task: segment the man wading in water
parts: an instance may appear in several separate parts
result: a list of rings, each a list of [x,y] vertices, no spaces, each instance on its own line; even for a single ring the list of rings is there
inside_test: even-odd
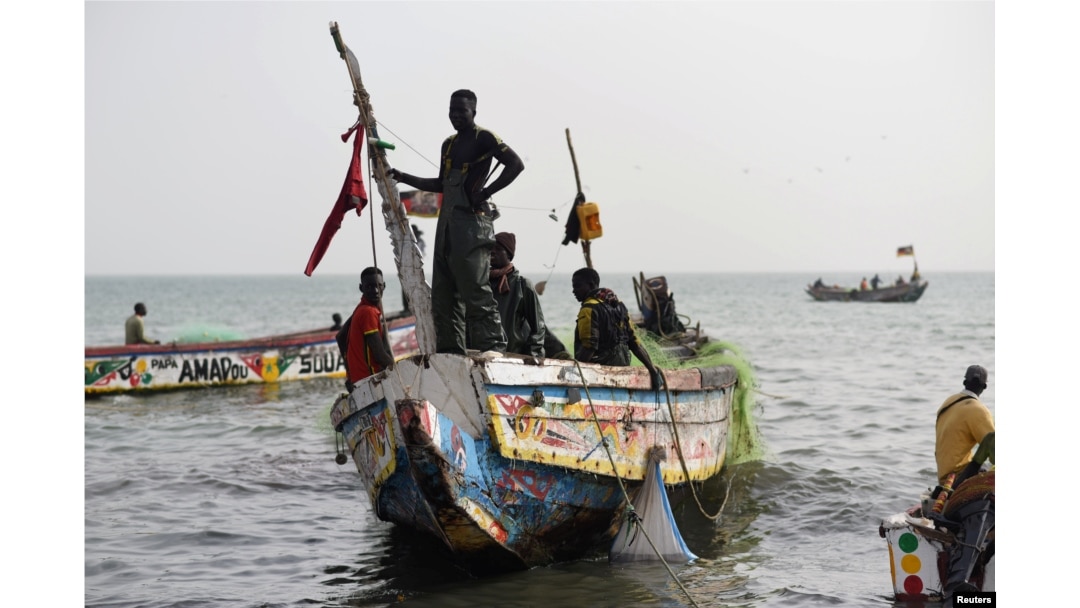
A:
[[[475,124],[476,96],[472,91],[462,89],[451,94],[448,118],[457,132],[442,143],[439,178],[421,178],[393,169],[388,170],[391,178],[423,191],[443,193],[443,200],[436,229],[432,282],[432,309],[436,335],[436,352],[466,354],[466,330],[469,344],[479,350],[505,352],[507,343],[489,281],[491,248],[495,245],[492,208],[489,202],[490,197],[510,184],[524,170],[524,164],[515,152],[493,133]],[[485,186],[493,157],[505,166],[500,175],[489,186]]]

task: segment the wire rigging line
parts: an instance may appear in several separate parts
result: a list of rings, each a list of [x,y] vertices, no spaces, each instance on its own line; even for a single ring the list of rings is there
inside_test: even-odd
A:
[[[379,126],[383,128],[420,157],[434,167],[438,168],[438,165],[429,159],[422,153],[420,152],[403,138],[395,133],[394,131],[385,125],[385,123],[380,122]]]

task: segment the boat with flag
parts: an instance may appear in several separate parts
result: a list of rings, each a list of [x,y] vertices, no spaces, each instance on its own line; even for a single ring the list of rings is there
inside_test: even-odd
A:
[[[869,281],[863,280],[862,284],[856,287],[843,287],[839,285],[825,285],[820,278],[814,283],[806,286],[805,292],[817,301],[866,302],[915,302],[922,296],[928,286],[928,281],[921,278],[917,263],[914,259],[914,247],[910,245],[897,248],[897,257],[911,256],[915,264],[910,280],[905,280],[902,275],[890,284],[882,285],[876,280]]]
[[[319,378],[345,378],[345,362],[336,342],[337,329],[320,328],[312,330],[254,338],[104,346],[85,347],[85,393],[87,397],[118,393],[144,393],[167,390],[271,383]],[[401,312],[387,318],[389,341],[396,357],[417,352],[414,317],[411,313]]]
[[[631,495],[641,489],[649,472],[658,466],[661,486],[693,495],[704,481],[720,476],[732,447],[755,435],[749,415],[751,380],[744,369],[730,364],[663,370],[664,390],[653,390],[649,372],[643,367],[619,367],[494,352],[436,353],[430,293],[416,241],[395,183],[389,179],[385,147],[368,146],[400,281],[415,309],[418,354],[398,360],[393,367],[357,382],[353,391],[338,398],[329,412],[332,425],[343,438],[337,463],[353,460],[371,507],[356,510],[433,538],[452,559],[474,573],[514,570],[584,557],[609,550],[621,526],[632,519]],[[378,127],[356,58],[343,41],[335,22],[330,31],[350,74],[361,122],[371,141],[378,141]]]

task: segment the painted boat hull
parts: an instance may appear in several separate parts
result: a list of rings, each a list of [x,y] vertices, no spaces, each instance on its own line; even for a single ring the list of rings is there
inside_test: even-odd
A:
[[[819,287],[807,286],[806,291],[815,301],[837,301],[884,302],[915,302],[922,296],[928,285],[928,281],[921,280],[901,285],[867,290],[836,288],[838,287]]]
[[[85,352],[85,396],[119,393],[134,393],[192,388],[271,383],[318,378],[345,378],[345,363],[337,345],[335,331],[318,330],[252,339],[204,343],[86,347]],[[391,347],[396,358],[417,353],[415,318],[406,315],[387,321]]]
[[[582,364],[580,374],[573,362],[508,356],[488,358],[440,354],[412,357],[361,383],[351,395],[340,398],[331,411],[331,422],[344,437],[378,518],[423,532],[441,541],[455,558],[475,572],[516,570],[584,557],[609,548],[621,522],[625,500],[613,467],[631,492],[640,486],[647,472],[647,454],[655,445],[666,449],[667,460],[660,464],[665,484],[685,487],[686,478],[678,454],[666,398],[650,390],[647,370]],[[686,467],[692,481],[703,481],[719,474],[724,463],[736,375],[734,368],[726,367],[666,371]]]
[[[921,517],[921,507],[916,506],[905,512],[896,514],[883,520],[879,527],[879,535],[887,540],[890,563],[890,572],[896,601],[918,603],[944,601],[944,588],[948,575],[950,548],[955,541],[952,535],[935,527],[932,521]],[[995,591],[995,558],[991,557],[984,567],[975,571],[971,581],[980,591]]]

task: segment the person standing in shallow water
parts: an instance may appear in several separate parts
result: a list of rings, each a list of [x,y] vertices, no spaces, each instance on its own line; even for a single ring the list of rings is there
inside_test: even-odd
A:
[[[140,344],[160,344],[160,340],[150,340],[144,336],[144,325],[142,317],[146,316],[147,312],[146,306],[141,302],[134,304],[134,314],[127,319],[125,323],[125,345]]]
[[[388,170],[391,178],[423,191],[443,193],[443,201],[436,228],[432,277],[432,306],[437,352],[465,354],[467,344],[482,351],[505,351],[507,342],[489,281],[490,253],[494,243],[493,213],[489,199],[515,180],[525,167],[515,152],[492,132],[475,124],[477,97],[472,91],[462,89],[450,94],[449,119],[456,132],[443,142],[438,178],[421,178],[393,169]],[[491,185],[485,185],[494,158],[505,167]]]

